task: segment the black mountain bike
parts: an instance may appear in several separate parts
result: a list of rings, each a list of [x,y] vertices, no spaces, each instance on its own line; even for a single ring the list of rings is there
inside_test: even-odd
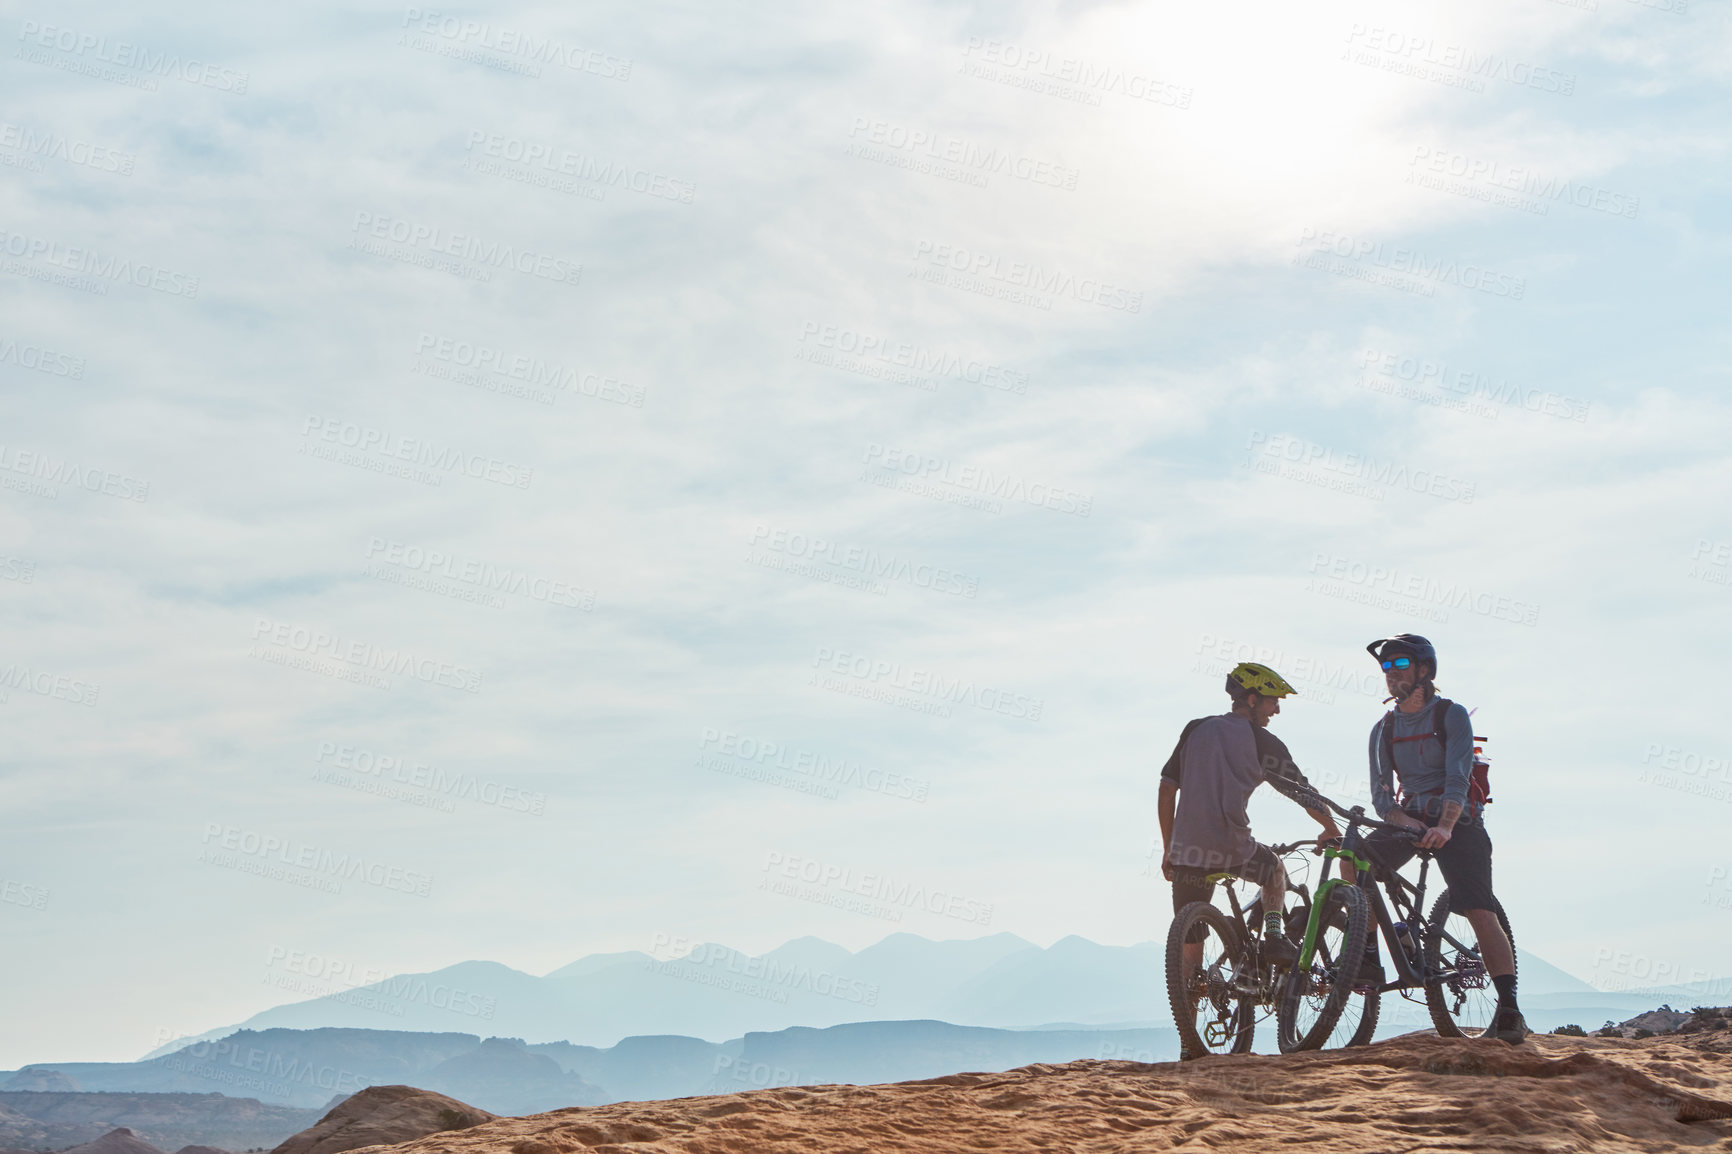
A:
[[[1262,957],[1263,904],[1259,886],[1242,882],[1254,896],[1242,905],[1233,874],[1213,873],[1203,880],[1223,885],[1229,909],[1224,910],[1209,900],[1190,903],[1175,916],[1167,940],[1166,965],[1169,1000],[1181,1040],[1181,1060],[1214,1054],[1250,1052],[1258,1019],[1280,1012],[1287,988],[1288,970]],[[1366,901],[1354,886],[1336,885],[1322,907],[1320,926],[1313,938],[1314,965],[1327,968],[1333,958],[1358,957],[1365,945]],[[1319,1028],[1320,1010],[1307,1010],[1291,1020],[1304,1022],[1310,1049],[1355,1033],[1368,1013],[1375,1029],[1378,992],[1353,989],[1349,983],[1328,989],[1323,998],[1332,1016]],[[1285,860],[1289,893],[1298,897],[1285,917],[1287,937],[1296,947],[1306,936],[1315,906],[1305,881],[1297,880],[1305,851],[1331,853],[1317,839],[1272,846],[1273,853]],[[1301,1047],[1288,1045],[1289,1016],[1280,1017],[1282,1050]],[[1359,939],[1348,944],[1342,937],[1357,916]],[[1187,967],[1184,956],[1187,939],[1196,947],[1196,961]]]
[[[1470,921],[1452,910],[1447,888],[1437,896],[1429,916],[1421,920],[1426,880],[1433,853],[1418,849],[1420,868],[1417,882],[1410,882],[1394,870],[1377,869],[1363,854],[1362,829],[1380,829],[1416,837],[1420,832],[1367,817],[1361,806],[1348,810],[1317,794],[1311,797],[1347,821],[1340,848],[1325,850],[1326,858],[1349,863],[1353,883],[1338,877],[1322,881],[1317,891],[1315,930],[1308,928],[1291,976],[1284,986],[1280,1013],[1282,1051],[1313,1048],[1344,1036],[1347,1046],[1368,1043],[1377,1026],[1381,993],[1394,991],[1411,1001],[1419,1001],[1410,991],[1419,991],[1440,1037],[1473,1037],[1485,1033],[1495,1014],[1497,998]],[[1376,986],[1360,981],[1358,971],[1374,925],[1381,935],[1396,976]],[[1353,993],[1362,996],[1362,1008],[1350,1031],[1342,1031],[1338,1009]],[[1336,903],[1333,896],[1351,888],[1361,892],[1364,911],[1363,933],[1353,912],[1354,902]],[[1494,909],[1513,950],[1515,939],[1500,904]]]

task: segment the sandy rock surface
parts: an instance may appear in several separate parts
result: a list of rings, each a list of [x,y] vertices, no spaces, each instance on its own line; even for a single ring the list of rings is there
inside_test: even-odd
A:
[[[497,1116],[436,1092],[405,1086],[370,1086],[341,1102],[313,1126],[285,1140],[271,1154],[335,1154],[365,1146],[397,1144],[438,1132],[455,1130],[492,1120]]]
[[[1170,1150],[1396,1152],[1482,1150],[1503,1152],[1732,1150],[1732,1055],[1717,1045],[1539,1036],[1516,1048],[1490,1041],[1411,1036],[1354,1050],[1287,1056],[1214,1057],[1183,1065],[1088,1061],[867,1087],[819,1086],[569,1109],[436,1134],[397,1146],[393,1154],[644,1154],[679,1151],[697,1154],[891,1154],[895,1152],[1024,1151],[1048,1154]]]

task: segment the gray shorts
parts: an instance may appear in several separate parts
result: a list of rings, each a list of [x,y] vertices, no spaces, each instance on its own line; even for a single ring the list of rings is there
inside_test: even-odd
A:
[[[1239,865],[1216,870],[1205,870],[1188,867],[1173,866],[1173,908],[1175,915],[1192,902],[1209,902],[1214,887],[1204,880],[1208,873],[1227,873],[1259,885],[1266,884],[1280,867],[1279,859],[1266,845],[1258,844],[1251,858]],[[1201,941],[1206,935],[1206,928],[1197,925],[1186,940]]]
[[[1449,843],[1433,852],[1450,894],[1451,912],[1496,908],[1492,886],[1492,844],[1483,822],[1462,820],[1455,825]],[[1398,869],[1415,855],[1415,839],[1377,829],[1366,836],[1363,847],[1374,862],[1391,871]]]

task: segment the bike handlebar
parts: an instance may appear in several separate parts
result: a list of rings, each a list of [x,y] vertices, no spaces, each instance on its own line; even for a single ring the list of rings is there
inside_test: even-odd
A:
[[[1419,837],[1422,832],[1367,816],[1362,806],[1356,806],[1349,810],[1316,792],[1300,789],[1293,793],[1294,799],[1309,808],[1327,808],[1350,823],[1373,829],[1385,830]]]

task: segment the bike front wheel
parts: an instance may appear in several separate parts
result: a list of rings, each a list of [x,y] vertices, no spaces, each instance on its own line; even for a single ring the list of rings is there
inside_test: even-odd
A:
[[[1359,1040],[1365,1012],[1347,1014],[1348,1004],[1354,996],[1354,984],[1369,932],[1370,910],[1362,892],[1354,885],[1342,884],[1333,886],[1323,898],[1317,914],[1317,931],[1310,964],[1302,969],[1297,966],[1286,975],[1277,1011],[1278,1043],[1282,1053],[1321,1048],[1327,1044],[1345,1045]],[[1375,1029],[1375,1009],[1371,1009],[1371,1029]]]
[[[1483,1034],[1492,1022],[1497,1007],[1497,993],[1486,968],[1474,928],[1463,914],[1452,910],[1450,892],[1446,889],[1437,898],[1427,923],[1426,962],[1428,973],[1446,973],[1448,977],[1427,983],[1425,991],[1428,1010],[1440,1037],[1476,1037]],[[1502,906],[1494,900],[1494,910],[1514,952],[1514,939]]]
[[[1181,1042],[1181,1061],[1212,1054],[1243,1053],[1250,1051],[1254,1029],[1254,1007],[1240,998],[1238,990],[1245,980],[1255,977],[1247,971],[1240,928],[1213,904],[1193,901],[1175,916],[1169,931],[1165,958],[1170,1005]]]

